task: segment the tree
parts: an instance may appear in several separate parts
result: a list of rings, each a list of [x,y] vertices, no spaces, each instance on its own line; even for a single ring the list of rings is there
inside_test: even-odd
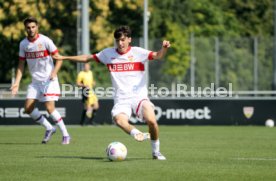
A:
[[[175,23],[167,22],[168,31],[166,33],[166,38],[171,41],[172,45],[173,45],[170,49],[165,61],[164,65],[165,67],[163,68],[164,72],[165,73],[173,77],[174,77],[174,82],[179,82],[184,79],[183,78],[187,71],[189,67],[190,59],[190,47],[188,43],[189,41],[189,35],[184,31],[182,31],[182,28],[176,24]]]

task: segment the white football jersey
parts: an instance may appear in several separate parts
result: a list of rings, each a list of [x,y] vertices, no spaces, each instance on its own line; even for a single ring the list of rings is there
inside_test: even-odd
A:
[[[153,52],[139,47],[129,47],[127,52],[123,54],[118,52],[116,48],[107,48],[98,53],[93,55],[94,59],[99,62],[101,62],[106,65],[111,75],[112,83],[114,90],[114,97],[115,101],[122,98],[130,98],[139,96],[140,97],[147,97],[148,93],[146,81],[145,62],[154,58],[152,56]]]
[[[47,81],[49,78],[51,73],[54,68],[53,58],[50,56],[58,52],[57,48],[51,39],[41,34],[38,34],[38,36],[35,40],[31,41],[30,42],[27,38],[23,39],[20,43],[19,58],[20,61],[24,61],[27,60],[28,65],[30,73],[32,77],[32,82],[43,81]]]

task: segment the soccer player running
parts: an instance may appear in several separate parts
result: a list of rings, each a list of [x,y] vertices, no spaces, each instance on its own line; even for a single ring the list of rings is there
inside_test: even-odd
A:
[[[153,159],[162,160],[166,160],[165,156],[162,155],[160,151],[159,130],[154,111],[154,104],[149,100],[146,79],[145,64],[148,60],[161,59],[165,56],[167,50],[170,46],[170,42],[165,40],[162,43],[162,48],[157,52],[150,51],[139,47],[130,47],[131,40],[131,29],[127,26],[122,26],[114,31],[114,36],[117,48],[107,48],[96,54],[85,56],[87,55],[73,56],[61,56],[61,59],[73,60],[83,62],[94,60],[102,63],[106,65],[111,75],[112,83],[114,90],[114,106],[111,113],[116,124],[127,133],[134,137],[138,141],[142,141],[151,138],[152,153]],[[132,112],[134,112],[138,118],[142,119],[148,124],[150,137],[148,133],[143,133],[128,122]]]
[[[84,104],[84,109],[82,113],[81,118],[80,125],[84,125],[85,120],[86,116],[89,118],[89,122],[93,125],[94,124],[93,120],[99,107],[98,99],[96,95],[93,90],[93,88],[95,85],[96,84],[94,80],[93,73],[90,68],[90,64],[89,63],[85,63],[83,71],[80,71],[77,77],[77,81],[76,82],[78,86],[82,88],[82,100]]]
[[[15,82],[10,88],[12,95],[16,95],[18,91],[23,72],[24,72],[25,62],[27,61],[30,73],[32,77],[32,82],[28,86],[25,104],[25,112],[30,115],[30,117],[38,123],[45,127],[46,131],[42,143],[45,144],[50,140],[52,135],[56,132],[56,128],[51,125],[48,121],[39,111],[35,106],[37,100],[44,102],[47,111],[56,124],[60,129],[63,135],[62,140],[62,144],[70,144],[70,137],[67,130],[62,118],[59,112],[55,108],[55,103],[58,99],[60,94],[60,89],[57,74],[62,64],[62,60],[57,60],[55,66],[53,62],[53,58],[57,58],[59,55],[58,50],[51,39],[43,35],[38,33],[38,21],[33,17],[29,17],[24,20],[25,29],[27,33],[27,37],[20,42],[19,59]]]

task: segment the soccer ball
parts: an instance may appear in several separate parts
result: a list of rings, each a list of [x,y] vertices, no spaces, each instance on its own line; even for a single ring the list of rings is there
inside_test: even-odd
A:
[[[106,152],[107,156],[110,161],[122,161],[126,159],[127,153],[127,149],[125,145],[120,142],[113,142],[109,144],[106,150]]]
[[[268,127],[274,127],[274,121],[272,119],[268,119],[267,121],[266,119],[265,126]]]

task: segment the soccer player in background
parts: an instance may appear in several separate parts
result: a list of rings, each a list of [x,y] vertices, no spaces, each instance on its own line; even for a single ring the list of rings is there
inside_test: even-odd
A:
[[[166,160],[165,156],[162,155],[160,151],[159,130],[154,111],[154,104],[149,100],[146,79],[145,64],[148,60],[161,59],[165,56],[167,50],[170,46],[170,42],[165,40],[162,43],[162,48],[157,52],[151,51],[138,47],[130,47],[131,39],[131,29],[127,26],[122,26],[114,31],[114,36],[117,47],[107,48],[96,54],[91,55],[67,56],[61,56],[60,59],[74,60],[81,62],[86,62],[92,60],[102,63],[106,65],[111,75],[112,83],[114,90],[114,106],[111,112],[114,122],[124,131],[132,136],[138,141],[142,141],[151,138],[152,153],[153,159],[162,160]],[[148,133],[143,133],[128,122],[132,112],[134,112],[137,117],[145,121],[149,128],[150,137]]]
[[[76,82],[78,86],[82,88],[82,101],[84,104],[84,108],[82,112],[81,118],[80,125],[84,125],[86,115],[89,119],[90,124],[94,124],[93,120],[99,107],[98,99],[96,95],[93,90],[93,88],[95,85],[96,84],[93,76],[93,73],[90,68],[90,63],[85,63],[84,68],[82,71],[80,71],[77,77],[77,81]]]
[[[60,89],[57,74],[62,64],[62,60],[57,60],[55,66],[53,62],[53,58],[56,59],[59,54],[57,48],[51,39],[43,35],[38,33],[38,21],[34,17],[30,17],[24,20],[24,24],[27,35],[27,37],[20,42],[19,57],[19,61],[17,70],[16,77],[14,84],[10,88],[12,95],[16,95],[18,91],[23,72],[24,72],[25,62],[27,61],[30,73],[32,77],[32,81],[28,86],[25,104],[25,112],[30,115],[33,120],[45,127],[46,131],[42,143],[45,144],[50,140],[52,135],[56,132],[56,128],[52,126],[49,122],[39,111],[35,106],[37,100],[44,103],[47,111],[56,124],[60,129],[63,135],[62,140],[62,144],[70,144],[70,137],[67,130],[62,118],[59,112],[55,108],[55,103],[58,99],[60,94]]]

